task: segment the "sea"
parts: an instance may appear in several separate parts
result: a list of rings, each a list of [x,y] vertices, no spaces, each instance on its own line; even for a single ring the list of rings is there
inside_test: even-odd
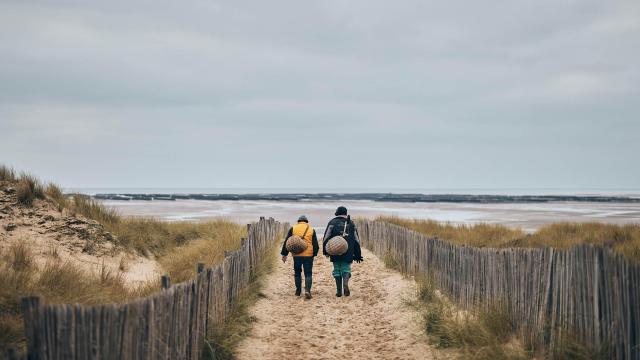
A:
[[[335,209],[339,206],[346,206],[353,217],[374,218],[380,216],[393,216],[411,219],[429,219],[457,224],[496,223],[529,231],[534,231],[541,226],[553,222],[561,221],[584,222],[602,222],[618,224],[640,223],[640,203],[610,202],[580,202],[562,201],[542,203],[430,203],[380,202],[364,200],[336,201],[266,201],[230,200],[212,201],[205,200],[141,201],[102,200],[103,204],[126,216],[151,217],[167,221],[201,221],[209,219],[224,219],[241,223],[248,223],[258,220],[261,216],[274,218],[280,221],[292,223],[301,215],[308,216],[311,224],[321,231],[334,214]],[[640,189],[577,189],[555,188],[471,189],[454,188],[450,189],[387,189],[365,188],[359,189],[311,188],[119,188],[68,188],[64,191],[91,195],[109,193],[162,194],[265,194],[288,193],[302,194],[309,193],[391,193],[414,194],[463,194],[486,195],[576,195],[619,196],[640,198]]]

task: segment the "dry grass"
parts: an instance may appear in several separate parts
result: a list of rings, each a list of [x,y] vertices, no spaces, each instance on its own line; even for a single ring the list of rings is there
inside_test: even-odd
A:
[[[115,228],[122,219],[116,210],[107,207],[85,195],[81,194],[74,194],[69,202],[66,203],[68,210],[73,214],[79,214],[85,217],[96,221],[103,225],[106,228]]]
[[[636,261],[640,261],[640,224],[618,225],[592,222],[588,223],[574,223],[562,222],[545,225],[532,234],[528,234],[522,230],[494,224],[456,225],[428,220],[419,220],[403,219],[395,217],[380,217],[376,219],[412,229],[428,236],[433,236],[460,245],[466,245],[480,247],[495,247],[499,248],[510,247],[551,247],[565,249],[575,245],[584,244],[605,245],[610,246],[617,252]]]
[[[176,247],[160,259],[161,266],[170,275],[172,282],[178,282],[186,280],[195,276],[196,272],[196,264],[201,261],[205,266],[210,267],[221,262],[224,258],[224,251],[233,250],[240,248],[240,238],[246,236],[246,227],[225,221],[219,220],[215,220],[207,222],[193,225],[197,225],[193,230],[198,233],[198,240],[194,240],[183,246]]]
[[[402,269],[402,264],[399,256],[394,252],[390,252],[386,253],[382,260],[386,267],[397,271],[403,272]]]
[[[56,205],[59,212],[62,212],[63,209],[68,207],[68,203],[66,197],[62,191],[57,185],[52,183],[48,183],[44,191],[46,197],[50,199]]]
[[[527,355],[519,344],[515,336],[515,328],[507,311],[500,307],[490,307],[486,309],[473,311],[460,311],[437,291],[432,277],[425,277],[418,280],[417,300],[412,304],[423,314],[424,328],[429,338],[430,343],[438,348],[453,349],[460,358],[467,359],[526,359]]]
[[[45,195],[43,186],[39,180],[35,177],[27,173],[22,173],[19,177],[16,190],[18,202],[23,205],[28,206],[32,206],[35,199],[44,199]]]
[[[69,203],[69,210],[83,216],[97,221],[103,225],[106,230],[117,235],[117,244],[126,248],[136,250],[144,254],[151,253],[164,259],[162,263],[168,267],[169,272],[182,267],[177,262],[191,262],[190,267],[197,262],[204,262],[209,266],[223,259],[224,250],[236,249],[239,245],[239,241],[246,231],[244,226],[222,220],[216,220],[201,222],[168,222],[150,218],[131,218],[122,217],[113,209],[106,207],[99,202],[83,195],[74,195]],[[176,271],[176,279],[186,279],[179,275],[180,271]]]
[[[38,179],[25,173],[16,178],[14,170],[0,164],[0,180],[14,182],[23,205],[30,205],[36,199],[46,199],[57,206],[59,211],[66,210],[71,216],[80,215],[101,223],[106,230],[116,235],[114,242],[123,248],[157,256],[160,263],[175,283],[191,278],[195,274],[196,262],[203,262],[209,267],[223,260],[225,251],[239,248],[241,237],[246,236],[246,226],[220,220],[197,223],[189,222],[170,223],[148,218],[123,218],[115,211],[84,195],[77,194],[67,198],[58,186],[49,183],[45,188]],[[37,258],[25,243],[21,242],[0,252],[0,329],[0,353],[10,346],[24,349],[23,328],[19,303],[22,296],[33,295],[43,296],[48,303],[80,303],[87,304],[120,303],[156,292],[160,287],[159,280],[146,283],[135,289],[127,288],[121,272],[129,266],[124,256],[119,264],[120,272],[103,265],[92,272],[68,262],[61,262],[57,248],[51,248],[44,252],[45,258]]]
[[[270,249],[262,258],[263,259],[251,273],[249,285],[245,292],[234,305],[228,318],[221,324],[213,324],[209,330],[209,336],[205,341],[205,346],[202,358],[214,360],[226,360],[235,358],[233,352],[241,341],[249,335],[252,327],[256,321],[255,317],[249,314],[249,308],[260,298],[265,297],[261,291],[264,280],[269,273],[273,270],[276,259],[274,249]]]
[[[13,182],[17,180],[15,170],[11,167],[5,166],[7,165],[1,165],[0,163],[0,181],[4,181]]]
[[[69,262],[61,262],[57,260],[50,260],[41,265],[37,264],[34,255],[31,250],[24,242],[20,242],[0,252],[0,318],[2,319],[0,327],[0,350],[15,346],[24,347],[23,326],[21,318],[20,301],[23,296],[34,295],[42,296],[49,302],[80,303],[92,304],[105,303],[119,303],[141,295],[138,290],[129,290],[125,285],[122,276],[118,273],[109,272],[105,266],[95,272],[88,272]]]

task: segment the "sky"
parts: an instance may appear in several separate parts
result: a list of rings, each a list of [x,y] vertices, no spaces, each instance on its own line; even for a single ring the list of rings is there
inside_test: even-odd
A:
[[[203,187],[400,189],[405,188],[640,188],[640,1],[590,0],[382,1],[378,0],[274,1],[16,1],[0,0],[0,162],[68,187]]]

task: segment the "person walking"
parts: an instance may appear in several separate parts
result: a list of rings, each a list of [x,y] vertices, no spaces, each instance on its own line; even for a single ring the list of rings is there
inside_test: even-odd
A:
[[[343,206],[339,206],[334,214],[337,216],[328,222],[324,235],[323,242],[323,255],[329,256],[326,250],[326,245],[329,240],[335,236],[342,236],[347,240],[348,248],[344,254],[340,255],[331,255],[330,260],[333,264],[333,274],[336,284],[336,297],[342,297],[344,288],[344,296],[350,296],[349,281],[351,277],[351,265],[354,260],[358,263],[363,262],[357,229],[355,225],[347,214],[347,208]]]
[[[316,232],[308,223],[308,219],[305,215],[301,215],[298,219],[298,223],[290,228],[283,244],[281,252],[283,263],[286,263],[289,252],[287,249],[287,241],[292,235],[297,235],[307,243],[306,249],[302,252],[297,254],[293,254],[294,281],[296,289],[295,292],[296,297],[301,295],[302,278],[301,274],[304,268],[305,284],[305,299],[311,299],[312,275],[314,257],[317,256],[319,248]]]

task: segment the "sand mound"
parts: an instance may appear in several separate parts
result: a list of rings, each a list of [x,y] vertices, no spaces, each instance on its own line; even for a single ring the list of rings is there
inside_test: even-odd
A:
[[[0,250],[19,242],[24,243],[30,247],[37,263],[42,265],[48,261],[69,261],[86,270],[98,272],[104,267],[114,272],[120,272],[128,285],[133,286],[160,276],[160,267],[154,259],[146,258],[126,251],[115,245],[117,241],[114,235],[108,232],[97,222],[64,210],[60,212],[55,205],[47,200],[36,200],[31,208],[18,204],[16,192],[13,184],[8,182],[0,182]]]

